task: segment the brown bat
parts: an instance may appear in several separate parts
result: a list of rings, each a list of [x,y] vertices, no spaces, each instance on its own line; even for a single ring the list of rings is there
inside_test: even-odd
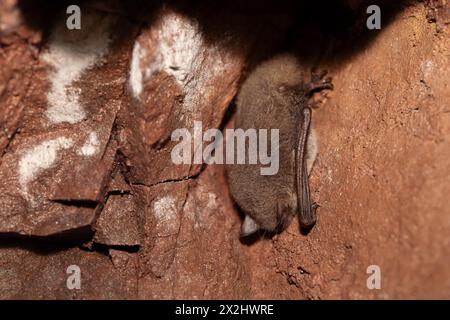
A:
[[[309,188],[308,177],[317,153],[317,147],[314,132],[311,125],[311,110],[308,104],[309,97],[315,92],[324,89],[332,89],[331,79],[313,74],[311,83],[304,83],[304,69],[299,65],[295,56],[291,54],[282,54],[260,64],[249,76],[243,84],[237,99],[237,109],[235,123],[235,128],[248,129],[279,129],[279,171],[273,175],[261,175],[261,164],[227,164],[227,173],[231,195],[237,204],[244,212],[246,216],[241,227],[241,236],[247,236],[261,229],[271,232],[280,232],[288,226],[294,215],[298,212],[301,227],[309,230],[316,222],[315,212],[317,205],[311,202]]]

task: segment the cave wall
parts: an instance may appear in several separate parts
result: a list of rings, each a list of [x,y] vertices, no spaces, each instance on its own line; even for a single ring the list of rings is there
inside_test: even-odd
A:
[[[165,5],[147,4],[137,7],[113,1],[81,3],[83,27],[79,33],[66,30],[64,8],[43,7],[49,19],[39,19],[29,1],[3,1],[0,10],[0,298],[5,299],[203,299],[397,299],[450,297],[450,211],[448,204],[450,165],[450,7],[447,1],[409,2],[383,20],[382,30],[357,33],[355,40],[342,35],[326,35],[317,28],[298,24],[292,4],[214,4],[201,1],[189,6],[171,2]],[[319,154],[310,178],[312,196],[320,205],[317,225],[307,234],[300,233],[296,218],[284,233],[243,240],[238,238],[242,217],[230,197],[223,165],[174,165],[169,155],[175,144],[169,137],[175,128],[192,128],[194,121],[202,121],[203,128],[233,128],[234,98],[242,81],[258,62],[288,47],[297,52],[306,68],[327,69],[333,79],[334,89],[313,97],[313,120],[319,143]],[[377,264],[381,271],[381,290],[367,289],[367,267]],[[67,267],[77,265],[81,272],[81,289],[67,289]],[[351,0],[345,4],[352,11],[360,7]]]

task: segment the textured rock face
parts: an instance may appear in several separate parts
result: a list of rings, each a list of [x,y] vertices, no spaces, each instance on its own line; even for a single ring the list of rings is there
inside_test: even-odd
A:
[[[393,11],[380,30],[349,45],[341,34],[325,35],[313,24],[301,24],[296,5],[279,4],[217,5],[202,1],[192,7],[175,5],[134,7],[114,1],[82,4],[82,31],[70,31],[65,28],[65,8],[45,7],[30,11],[31,1],[10,1],[0,3],[0,299],[79,299],[230,298],[243,299],[276,298],[286,299],[371,298],[450,298],[450,211],[448,204],[450,169],[450,9],[448,1],[412,2]],[[311,175],[311,193],[319,205],[317,226],[307,235],[299,233],[297,219],[280,235],[239,240],[241,217],[230,198],[223,165],[176,165],[171,161],[172,132],[180,127],[192,131],[194,121],[201,121],[204,129],[233,127],[233,100],[245,75],[263,59],[288,48],[296,51],[306,66],[328,69],[333,78],[334,90],[314,98],[313,118],[319,142],[319,154]],[[381,268],[381,290],[369,290],[366,286],[370,264]],[[78,266],[81,273],[81,289],[69,290],[67,284],[69,266]],[[359,11],[358,1],[348,1],[341,6]]]

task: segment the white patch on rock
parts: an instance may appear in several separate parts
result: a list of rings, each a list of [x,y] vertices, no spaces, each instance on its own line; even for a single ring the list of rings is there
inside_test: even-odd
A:
[[[150,80],[157,72],[163,72],[173,77],[184,93],[183,108],[190,112],[194,112],[205,96],[217,82],[217,77],[221,77],[228,70],[228,64],[235,59],[225,52],[220,50],[217,46],[208,44],[205,40],[197,20],[174,12],[166,12],[161,17],[160,23],[155,23],[151,30],[151,35],[141,39],[135,43],[130,68],[129,84],[134,96],[138,99],[143,89],[143,82]],[[208,73],[201,69],[208,65]],[[152,56],[148,57],[145,48],[152,48],[147,52]]]
[[[28,183],[36,178],[37,174],[43,170],[48,169],[54,164],[58,157],[58,152],[62,149],[69,149],[73,144],[73,140],[69,138],[61,137],[55,139],[42,142],[25,152],[19,161],[19,181],[24,194],[28,199]]]
[[[84,71],[96,65],[103,56],[107,53],[109,42],[109,34],[108,30],[110,23],[109,18],[101,18],[95,15],[83,14],[83,29],[75,31],[69,31],[64,24],[58,24],[51,35],[48,52],[44,53],[44,59],[53,67],[53,71],[50,76],[51,88],[47,96],[49,106],[46,113],[47,116],[52,123],[58,123],[67,122],[73,124],[85,119],[85,112],[79,101],[80,90],[71,86],[75,81],[79,80]]]
[[[421,70],[424,76],[424,78],[426,78],[431,74],[434,69],[434,64],[432,60],[424,60],[426,61],[422,61],[421,66]]]
[[[217,200],[217,196],[216,194],[212,192],[208,192],[208,195],[207,208],[212,209],[217,209],[218,207]]]
[[[178,221],[176,204],[174,198],[170,196],[167,196],[160,198],[153,203],[153,211],[157,220],[158,227],[162,227],[170,231],[176,231],[178,227]]]
[[[129,82],[130,87],[134,97],[139,99],[142,91],[142,73],[140,63],[142,56],[141,48],[139,43],[140,42],[136,41],[133,49],[131,62]]]
[[[163,21],[158,33],[158,47],[156,48],[155,61],[146,67],[146,77],[149,78],[156,72],[163,71],[170,75],[174,76],[178,83],[182,86],[186,85],[190,76],[195,68],[195,61],[203,45],[203,38],[200,32],[198,23],[194,20],[188,18],[174,13],[169,13],[163,17]]]
[[[85,156],[92,156],[96,154],[99,150],[100,143],[96,132],[91,132],[88,139],[85,143],[77,153],[80,155]]]

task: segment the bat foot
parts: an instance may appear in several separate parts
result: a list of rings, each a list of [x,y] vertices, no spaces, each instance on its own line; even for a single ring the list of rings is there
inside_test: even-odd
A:
[[[333,89],[332,78],[330,77],[326,77],[328,71],[324,70],[319,74],[317,73],[313,70],[311,74],[311,80],[310,82],[306,84],[306,89],[307,93],[311,95],[312,93],[320,91],[326,89]]]

